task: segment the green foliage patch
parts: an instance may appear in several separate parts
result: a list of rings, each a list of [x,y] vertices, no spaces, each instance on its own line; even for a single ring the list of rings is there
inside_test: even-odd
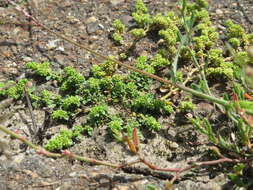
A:
[[[147,74],[155,74],[170,80],[176,84],[181,83],[185,85],[190,85],[195,89],[194,93],[203,92],[215,106],[227,114],[227,118],[231,124],[229,131],[234,131],[230,134],[222,134],[213,127],[213,123],[209,119],[196,116],[188,119],[198,131],[206,135],[211,143],[218,148],[217,155],[230,152],[238,158],[243,159],[252,159],[252,119],[246,114],[253,114],[253,102],[245,100],[245,93],[250,91],[253,84],[246,72],[252,61],[252,57],[247,50],[253,43],[253,35],[246,32],[244,28],[230,20],[226,21],[223,39],[220,38],[217,27],[213,24],[207,9],[208,3],[204,0],[196,0],[192,2],[185,0],[179,2],[180,9],[176,12],[158,13],[152,16],[142,0],[136,0],[132,16],[135,23],[129,30],[118,18],[112,24],[113,29],[112,38],[117,45],[125,45],[127,30],[131,35],[131,42],[126,42],[133,48],[143,39],[151,39],[157,43],[157,50],[151,55],[141,55],[135,58],[134,65],[137,69],[147,72],[146,76],[133,71],[117,72],[118,64],[110,57],[102,63],[92,66],[90,75],[86,77],[74,68],[69,66],[63,69],[55,70],[51,64],[47,62],[40,63],[32,62],[26,64],[26,69],[34,75],[35,85],[32,87],[27,86],[27,90],[33,106],[37,108],[46,108],[50,113],[55,123],[63,122],[69,125],[69,129],[62,130],[48,141],[44,148],[50,151],[58,151],[70,147],[81,139],[83,134],[93,135],[94,128],[105,126],[113,139],[119,142],[123,142],[126,135],[131,140],[133,128],[138,128],[138,137],[143,138],[141,132],[147,130],[152,133],[160,131],[163,127],[158,120],[159,116],[166,117],[174,113],[174,108],[166,98],[161,98],[163,92],[155,84],[153,79]],[[0,83],[0,99],[11,98],[17,100],[23,100],[26,86],[30,79],[25,78],[16,82]],[[242,173],[247,165],[243,163],[237,163],[229,175],[230,179],[239,187],[250,187],[252,179],[244,180]],[[222,82],[232,86],[230,92],[222,94],[219,102],[213,95],[209,87],[209,78],[215,82]],[[182,97],[181,101],[175,104],[180,112],[194,111],[196,107],[191,98]],[[51,88],[40,90],[36,85],[40,85],[46,82],[51,82]],[[73,122],[78,120],[79,116],[83,116],[87,118],[80,125],[72,126]],[[119,58],[127,60],[130,49],[119,53]],[[164,96],[175,93],[178,89],[166,86],[170,91]],[[234,98],[230,97],[233,92]],[[197,72],[196,76],[192,70]],[[158,92],[154,96],[153,92]]]

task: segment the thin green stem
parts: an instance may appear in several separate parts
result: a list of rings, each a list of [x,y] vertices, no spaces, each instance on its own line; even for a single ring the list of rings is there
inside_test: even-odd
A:
[[[30,147],[36,150],[40,149],[40,147],[25,139],[25,138],[18,134],[13,132],[5,127],[1,126],[0,125],[0,130],[13,137],[17,139],[18,139],[26,144]]]
[[[209,87],[208,82],[207,83],[205,72],[203,68],[201,68],[201,67],[198,62],[198,61],[193,53],[193,52],[189,47],[189,51],[190,51],[193,62],[197,68],[198,68],[201,76],[201,78],[204,82],[205,84],[205,88],[207,88],[203,90],[206,90],[209,95],[213,95],[212,94]]]
[[[86,157],[80,156],[75,154],[71,154],[70,158],[71,157],[72,157],[76,160],[77,160],[85,162],[94,164],[98,165],[102,165],[111,167],[116,168],[120,168],[120,165],[110,163],[103,161],[101,161],[93,159]]]
[[[0,130],[13,137],[21,141],[27,145],[31,148],[35,150],[40,154],[42,154],[52,157],[56,158],[58,157],[62,157],[63,155],[55,153],[52,153],[47,151],[43,148],[39,146],[36,145],[30,141],[26,139],[20,135],[14,132],[13,132],[5,127],[1,126],[0,125]]]
[[[198,97],[209,100],[209,101],[222,105],[226,107],[227,106],[230,104],[228,101],[218,98],[214,97],[216,96],[211,96],[207,94],[205,94],[203,93],[192,89],[180,84],[174,84],[174,85],[182,90],[183,90],[192,94]]]

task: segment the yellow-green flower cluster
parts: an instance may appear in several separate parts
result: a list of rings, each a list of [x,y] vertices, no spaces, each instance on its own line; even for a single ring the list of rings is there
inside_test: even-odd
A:
[[[152,21],[153,26],[163,29],[165,29],[172,26],[170,25],[173,25],[174,26],[178,24],[179,20],[179,19],[175,14],[174,12],[169,12],[165,15],[163,15],[160,13],[156,14],[153,18],[153,23]]]
[[[219,36],[218,32],[217,32],[215,27],[211,25],[211,24],[210,20],[209,22],[200,23],[197,27],[198,31],[200,34],[201,35],[193,38],[194,43],[194,47],[197,52],[199,51],[205,53],[207,49],[208,50],[211,49],[217,42],[219,38]]]
[[[94,77],[101,78],[107,76],[112,76],[116,70],[117,64],[116,62],[115,64],[115,62],[111,60],[108,60],[103,63],[99,65],[93,65],[91,71],[92,69],[92,75],[93,73]],[[110,58],[115,58],[111,56],[110,56]]]
[[[208,2],[205,0],[195,0],[195,2],[193,3],[188,3],[187,5],[187,9],[192,10],[199,10],[205,8],[209,7],[208,6]]]
[[[224,54],[223,53],[222,49],[214,48],[216,49],[209,49],[207,57],[209,61],[209,66],[207,69],[207,74],[210,75],[216,75],[225,76],[225,78],[227,78],[232,79],[234,75],[234,69],[236,66],[231,62],[226,62],[222,54]]]
[[[138,26],[142,28],[146,28],[148,26],[152,23],[152,19],[150,14],[148,13],[148,9],[144,3],[143,0],[136,0],[135,7],[135,12],[132,13],[133,18],[138,25]]]
[[[252,44],[252,34],[247,34],[244,29],[240,25],[236,24],[231,20],[227,20],[225,24],[226,26],[227,33],[226,34],[230,43],[231,43],[233,47],[240,47],[238,46],[244,47],[249,45]]]
[[[133,36],[138,39],[144,37],[146,35],[146,31],[142,28],[136,28],[130,31]]]
[[[222,63],[221,63],[219,67],[211,67],[207,69],[207,74],[210,75],[215,75],[224,76],[230,79],[233,79],[234,75],[234,68],[233,70],[234,66],[233,63],[229,62],[224,62]]]
[[[161,37],[163,39],[164,39],[169,50],[174,53],[176,51],[176,47],[175,46],[178,40],[178,32],[179,30],[177,25],[179,25],[179,20],[175,15],[174,13],[170,12],[166,14],[168,15],[157,14],[153,19],[153,27],[160,29],[158,33]]]
[[[181,101],[179,105],[179,109],[184,112],[187,111],[194,110],[196,108],[195,104],[192,104],[194,103],[190,100],[191,101]]]
[[[123,44],[123,40],[122,33],[123,33],[125,29],[125,26],[119,19],[115,19],[117,20],[114,20],[113,25],[115,31],[114,32],[112,36],[113,40],[117,43],[119,44]]]

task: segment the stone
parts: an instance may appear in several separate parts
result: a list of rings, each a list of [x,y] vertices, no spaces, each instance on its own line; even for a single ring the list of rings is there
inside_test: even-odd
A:
[[[216,14],[221,15],[223,14],[223,11],[220,9],[216,9],[215,13],[216,11]]]
[[[124,0],[110,0],[110,2],[112,5],[113,6],[117,6],[119,4],[124,2]]]
[[[86,29],[87,33],[90,35],[97,32],[100,28],[98,23],[96,22],[91,23],[87,24]]]

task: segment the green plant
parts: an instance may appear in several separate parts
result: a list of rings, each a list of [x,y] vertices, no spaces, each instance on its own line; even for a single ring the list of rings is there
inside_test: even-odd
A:
[[[103,123],[107,118],[108,120],[108,106],[104,104],[102,105],[97,105],[91,108],[91,109],[88,115],[90,122],[95,123],[93,124],[98,124]]]
[[[62,101],[62,106],[61,104],[62,109],[67,111],[72,112],[76,110],[81,104],[81,102],[82,98],[79,96],[69,96]]]
[[[113,33],[112,37],[115,42],[119,44],[123,44],[123,38],[121,34],[117,32],[116,32],[114,33]]]
[[[113,25],[114,30],[115,30],[112,36],[113,40],[117,43],[119,44],[123,44],[123,40],[122,33],[123,33],[125,29],[125,25],[123,24],[122,23],[119,19],[115,19],[117,20],[114,20]]]
[[[184,112],[186,111],[193,110],[197,107],[191,102],[193,101],[180,101],[179,105],[179,109]]]
[[[204,134],[208,136],[209,140],[216,145],[218,145],[219,140],[218,139],[216,136],[216,135],[213,130],[210,123],[206,118],[202,119],[201,119],[198,117],[194,119],[190,119],[190,120],[199,131]]]
[[[103,93],[103,89],[102,91],[103,85],[108,84],[106,78],[102,79],[101,79],[90,77],[85,83],[83,87],[79,89],[81,96],[82,94],[83,99],[83,103],[87,103],[85,104],[92,103],[104,102],[105,98],[106,98],[104,94]]]
[[[113,61],[108,59],[109,60],[107,60],[101,64],[99,65],[93,65],[91,71],[92,69],[92,73],[95,78],[101,78],[107,76],[112,76],[115,72],[117,67],[117,63]],[[113,56],[109,56],[111,60],[112,58],[113,60]]]
[[[146,82],[150,79],[155,79],[168,85],[172,85],[191,94],[207,100],[217,105],[222,112],[226,114],[231,125],[226,129],[230,133],[222,133],[213,126],[211,122],[206,119],[194,118],[191,120],[198,130],[207,135],[211,143],[216,146],[216,152],[220,159],[213,161],[193,164],[185,170],[177,169],[172,170],[177,173],[172,182],[178,178],[181,172],[198,166],[202,166],[228,162],[234,164],[243,163],[252,168],[252,125],[253,103],[247,100],[242,97],[243,92],[248,90],[244,84],[242,72],[244,64],[248,64],[248,59],[245,53],[245,48],[252,43],[252,34],[246,34],[244,29],[230,21],[226,22],[228,34],[227,39],[232,45],[226,53],[217,49],[219,36],[210,19],[208,11],[204,9],[208,6],[207,2],[203,0],[198,0],[194,3],[190,3],[186,0],[181,0],[180,18],[175,17],[175,21],[168,15],[171,20],[162,15],[158,15],[155,23],[148,11],[142,0],[136,0],[136,9],[132,16],[137,24],[147,32],[152,31],[153,22],[162,29],[157,32],[165,41],[167,46],[165,49],[171,54],[167,57],[173,60],[171,66],[171,81],[155,75],[156,69],[153,65],[149,64],[149,60],[143,56],[137,59],[136,67],[124,64],[112,58],[101,55],[68,39],[66,40],[72,43],[87,50],[96,55],[131,70],[130,77],[133,72],[139,73],[135,77],[126,79],[130,86],[134,92],[134,99],[130,101],[132,110],[142,112],[142,106],[145,112],[159,112],[162,107],[166,107],[166,110],[170,110],[168,105],[149,96],[145,99],[137,96],[140,95],[145,95],[150,86],[146,87],[140,81]],[[232,84],[236,78],[238,82],[242,82],[242,90],[235,85],[233,98],[227,95],[223,98],[217,98],[213,96],[209,88],[206,74],[212,75],[212,73],[226,76]],[[95,71],[100,73],[92,80],[84,82],[88,89],[81,88],[82,95],[88,93],[91,100],[92,90],[100,94],[111,96],[111,80],[102,80],[101,74],[104,70],[95,68]],[[192,86],[198,87],[197,90],[191,89],[180,83],[183,77],[180,73],[180,66],[190,66],[192,68],[196,67],[199,73],[195,80],[191,81]],[[89,113],[89,124],[93,124],[96,122],[109,122],[112,117],[108,117],[108,110],[102,106],[94,106]],[[159,130],[161,127],[154,117],[150,115],[154,113],[144,113],[148,115],[142,115],[142,124],[152,130]],[[117,129],[120,128],[121,124],[116,122],[111,124]],[[124,91],[122,80],[119,86],[119,92]],[[187,55],[188,65],[184,65],[184,55]],[[110,78],[114,73],[108,74],[104,74]],[[187,103],[185,107],[193,107],[191,104]],[[152,169],[160,169],[148,164]],[[139,92],[135,91],[137,84]],[[94,98],[89,102],[94,104]],[[40,26],[48,31],[47,27]],[[244,167],[239,167],[239,172]],[[173,20],[173,24],[167,24]],[[52,32],[59,37],[58,33]],[[137,152],[132,148],[132,152]],[[142,162],[145,164],[143,157]],[[181,53],[184,49],[184,54]],[[182,60],[179,65],[179,60]],[[236,46],[240,46],[235,49]]]
[[[167,113],[165,114],[171,113],[173,112],[173,108],[169,105],[162,101],[155,98],[153,94],[148,93],[146,94],[141,94],[140,92],[139,96],[134,99],[133,100],[131,105],[133,110],[138,112],[147,113],[157,113],[155,114],[162,113]]]
[[[146,190],[157,190],[158,189],[155,185],[151,184],[149,184],[146,186]]]
[[[144,113],[151,112],[155,112],[159,111],[156,109],[160,109],[160,106],[158,105],[160,102],[155,100],[154,96],[152,96],[154,95],[149,93],[147,94],[140,94],[140,96],[139,96],[133,100],[132,105],[133,110],[138,111],[140,111]]]
[[[141,125],[141,123],[139,119],[137,118],[139,117],[131,117],[133,118],[129,118],[126,123],[125,127],[126,131],[126,135],[127,135],[129,139],[133,139],[133,132],[134,128],[139,129],[140,129]],[[137,134],[139,139],[143,139],[143,137],[140,131],[141,130],[137,130]]]
[[[162,54],[158,53],[151,59],[151,64],[150,62],[151,66],[153,66],[155,68],[161,68],[166,67],[170,65],[170,61],[168,59],[164,58]]]
[[[119,102],[119,100],[120,100],[124,101],[127,95],[127,86],[125,82],[124,81],[124,77],[123,77],[120,75],[115,74],[112,78],[112,85],[113,83],[112,87],[111,92],[112,99],[114,103]]]
[[[125,30],[125,25],[123,24],[122,23],[119,19],[115,19],[113,23],[113,26],[116,31],[120,33],[123,33]]]
[[[146,34],[145,30],[141,28],[137,28],[139,29],[134,29],[129,32],[136,38],[139,39],[139,38],[143,38]]]
[[[61,91],[66,92],[69,94],[74,94],[78,93],[78,91],[82,86],[85,81],[85,78],[72,67],[68,66],[69,67],[64,68],[64,73],[62,79],[62,83],[60,87]]]
[[[52,119],[57,120],[66,120],[66,122],[69,118],[68,112],[60,109],[53,111],[52,115]]]
[[[136,85],[140,88],[148,89],[150,86],[152,82],[152,80],[148,77],[147,77],[135,72],[133,72],[128,75],[128,78],[134,81]],[[139,69],[143,70],[154,75],[155,71],[154,67],[149,64],[147,64],[147,60],[148,61],[146,56],[139,56],[136,61],[135,66]]]
[[[232,20],[227,20],[225,24],[226,26],[227,31],[227,35],[230,41],[232,39],[237,39],[243,47],[249,45],[249,41],[248,36],[245,31],[240,25],[234,24]]]
[[[21,99],[23,96],[24,98],[25,86],[28,81],[27,79],[22,79],[18,81],[16,85],[12,86],[11,86],[5,90],[7,91],[5,92],[8,97],[13,98],[17,100],[17,99]]]
[[[3,82],[0,82],[0,99],[4,99],[6,95],[6,90],[4,89],[5,85]]]
[[[43,77],[45,77],[48,81],[51,77],[52,73],[52,69],[50,67],[50,63],[48,62],[39,63],[35,62],[30,62],[26,64],[26,68],[30,69],[34,71],[36,75]]]
[[[81,139],[81,137],[84,132],[88,132],[89,136],[91,134],[92,130],[90,130],[87,126],[75,125],[74,127],[73,125],[72,133],[72,137],[75,141],[76,140],[80,141]]]
[[[93,130],[93,128],[92,127],[88,125],[85,125],[82,127],[84,132],[85,132],[90,136],[92,136]]]
[[[47,90],[43,90],[41,93],[40,99],[41,103],[49,107],[49,108],[53,108],[57,106],[57,104],[60,104],[61,102],[61,96],[53,93]]]
[[[239,163],[233,167],[233,171],[232,172],[228,174],[229,179],[234,183],[234,189],[242,190],[246,190],[251,188],[253,184],[253,181],[251,177],[249,176],[252,176],[252,170],[249,169],[245,164],[241,163]]]
[[[152,22],[151,16],[152,15],[148,14],[148,9],[144,3],[143,0],[136,0],[135,7],[135,12],[132,13],[133,18],[135,21],[139,26],[139,27],[144,28],[148,27]]]
[[[241,43],[239,39],[237,38],[230,38],[228,41],[232,46],[235,50],[236,49],[241,46]]]
[[[123,124],[123,120],[121,118],[117,117],[113,117],[112,119],[113,120],[109,122],[108,125],[108,126],[111,131],[114,138],[118,141],[122,141],[123,126],[122,126]]]
[[[177,35],[178,29],[176,26],[173,28],[169,28],[163,29],[159,31],[159,35],[165,40],[168,47],[171,46],[177,45],[176,44],[176,43],[178,40]]]
[[[142,127],[145,127],[149,129],[149,130],[158,131],[162,128],[161,124],[152,116],[145,115],[141,115],[141,122],[140,122]]]
[[[68,148],[73,145],[72,136],[73,138],[73,132],[69,130],[61,130],[59,134],[60,135],[57,135],[48,141],[48,142],[45,146],[45,148],[49,151],[57,151],[61,150],[65,148]]]

